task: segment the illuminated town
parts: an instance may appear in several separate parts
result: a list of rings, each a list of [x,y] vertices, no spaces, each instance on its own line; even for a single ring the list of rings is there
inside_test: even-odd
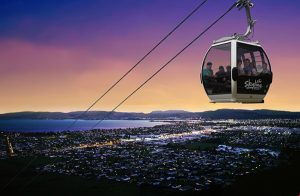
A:
[[[237,176],[241,176],[269,169],[277,166],[282,155],[281,148],[300,149],[300,120],[224,120],[220,121],[204,120],[195,121],[171,121],[167,124],[153,127],[68,132],[46,133],[10,133],[9,137],[15,153],[18,157],[27,156],[46,157],[50,159],[48,163],[35,168],[37,172],[48,173],[54,173],[73,176],[78,176],[99,181],[104,180],[134,184],[138,186],[149,186],[159,188],[165,188],[180,191],[199,191],[208,189],[214,186],[225,187],[234,182]],[[7,159],[5,142],[1,142],[1,159]]]

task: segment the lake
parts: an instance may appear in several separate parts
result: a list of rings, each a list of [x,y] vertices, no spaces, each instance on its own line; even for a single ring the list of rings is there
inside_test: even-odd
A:
[[[64,131],[75,121],[71,119],[67,119],[65,120],[0,120],[0,130],[5,132],[9,131],[14,132],[59,132]],[[107,129],[126,128],[149,127],[154,127],[152,126],[167,124],[166,122],[162,122],[145,120],[105,120],[100,123],[94,128],[101,129]],[[88,130],[92,128],[99,120],[79,120],[71,127],[71,131]]]

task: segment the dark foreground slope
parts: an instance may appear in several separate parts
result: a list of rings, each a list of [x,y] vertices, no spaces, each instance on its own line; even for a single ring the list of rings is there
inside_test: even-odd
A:
[[[5,190],[1,189],[1,195],[131,195],[129,196],[136,195],[151,196],[158,195],[208,195],[212,196],[233,195],[270,195],[274,196],[289,195],[299,195],[300,191],[300,183],[299,179],[300,171],[300,151],[290,150],[286,149],[282,154],[280,164],[277,168],[253,174],[240,177],[237,180],[233,185],[225,188],[217,187],[213,187],[208,190],[200,192],[179,192],[168,189],[164,189],[146,186],[137,186],[133,184],[112,182],[108,181],[96,181],[73,176],[68,176],[49,174],[43,174],[37,177],[28,186],[24,186],[37,174],[33,171],[33,167],[44,164],[49,160],[45,159],[39,159],[32,164],[29,168],[14,180]],[[0,160],[0,183],[2,188],[28,161],[28,159],[23,159],[15,157],[15,158],[4,160]]]

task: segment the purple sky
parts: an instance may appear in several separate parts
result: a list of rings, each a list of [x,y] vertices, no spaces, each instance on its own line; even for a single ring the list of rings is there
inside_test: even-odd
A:
[[[0,15],[0,90],[5,93],[1,95],[0,102],[1,113],[14,111],[33,110],[69,111],[73,110],[84,109],[104,90],[129,68],[181,20],[202,1],[194,0],[183,1],[179,0],[120,0],[116,1],[98,0],[46,0],[40,1],[26,0],[6,0],[1,2]],[[262,43],[270,58],[274,75],[274,82],[266,99],[266,104],[257,106],[231,105],[222,104],[215,106],[210,104],[199,81],[199,72],[202,59],[213,40],[235,33],[244,33],[246,28],[245,11],[234,10],[194,45],[176,60],[172,65],[145,88],[144,93],[139,93],[121,110],[148,111],[158,109],[184,109],[197,111],[202,110],[222,108],[243,108],[252,109],[261,108],[295,110],[300,110],[299,93],[294,91],[298,88],[299,78],[297,73],[300,72],[299,63],[300,40],[296,36],[300,34],[300,1],[256,0],[252,12],[253,18],[257,20],[255,28],[254,40],[258,40]],[[134,74],[131,78],[105,101],[95,109],[110,109],[148,76],[171,57],[229,7],[235,1],[209,0],[186,24],[160,47],[158,52],[154,53]]]

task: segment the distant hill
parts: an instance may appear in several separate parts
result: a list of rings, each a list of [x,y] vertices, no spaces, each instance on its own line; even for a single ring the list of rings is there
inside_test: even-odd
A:
[[[66,113],[60,112],[21,112],[0,114],[0,119],[4,120],[13,119],[78,119],[76,118],[85,119],[102,119],[104,118],[114,120],[139,120],[143,119],[154,120],[158,119],[162,120],[173,119],[198,119],[202,118],[207,119],[300,119],[300,112],[279,111],[273,110],[249,110],[227,109],[220,109],[215,111],[195,112],[191,112],[180,110],[156,111],[149,113],[122,112],[114,112],[107,118],[109,112],[103,111],[92,111],[82,116],[79,115],[83,112],[82,111],[70,112]]]
[[[182,110],[169,110],[163,111],[160,110],[156,111],[152,111],[151,114],[167,114],[182,113],[190,113],[190,112]]]
[[[300,112],[279,111],[275,110],[241,110],[223,109],[219,109],[221,110],[203,112],[199,114],[200,116],[201,114],[202,118],[218,119],[300,119]]]

